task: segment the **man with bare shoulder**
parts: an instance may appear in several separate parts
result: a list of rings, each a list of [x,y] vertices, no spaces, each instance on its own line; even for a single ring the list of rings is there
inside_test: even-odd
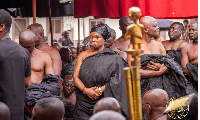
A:
[[[153,17],[147,16],[144,17],[140,19],[140,23],[143,24],[144,28],[142,34],[142,42],[141,46],[144,51],[143,54],[140,55],[141,65],[140,73],[141,77],[141,91],[142,97],[143,97],[145,93],[151,89],[158,88],[165,90],[168,94],[170,98],[176,96],[181,96],[186,94],[186,89],[184,76],[182,72],[181,71],[181,67],[172,59],[166,56],[166,53],[164,48],[161,42],[155,41],[155,38],[159,36],[159,28],[156,21]],[[128,61],[130,67],[131,65],[131,60],[130,62],[131,55],[128,55]],[[133,48],[132,42],[129,46],[129,50]],[[134,20],[134,23],[138,22]],[[172,76],[175,79],[171,79]],[[175,83],[176,84],[171,84],[171,83]],[[167,70],[170,69],[169,71]]]
[[[30,25],[26,28],[33,31],[34,31],[35,35],[36,35],[36,39],[35,44],[36,49],[38,49],[46,53],[51,57],[53,69],[55,75],[59,75],[59,76],[61,75],[62,65],[61,58],[59,52],[52,47],[46,44],[45,43],[44,34],[44,30],[41,24],[35,23]]]
[[[182,35],[184,29],[183,24],[178,22],[174,22],[170,27],[169,32],[168,32],[170,40],[164,41],[162,43],[165,48],[167,54],[171,57],[177,62],[181,65],[181,51],[182,47],[184,47],[187,43],[186,41],[181,39],[181,35]]]
[[[189,24],[189,37],[191,41],[191,42],[187,44],[187,45],[182,48],[182,55],[181,64],[183,71],[186,75],[187,80],[192,84],[196,91],[198,91],[198,23],[196,22]]]
[[[127,55],[126,51],[128,50],[128,46],[130,43],[130,39],[126,39],[125,36],[124,36],[127,30],[126,31],[127,26],[128,26],[134,22],[132,21],[131,21],[129,17],[122,17],[119,21],[119,26],[120,26],[119,28],[122,32],[122,36],[120,37],[112,44],[111,49],[116,51],[120,54],[123,59],[127,61]]]
[[[52,62],[50,56],[48,54],[41,51],[35,48],[35,41],[36,37],[34,33],[30,30],[23,30],[19,35],[19,44],[27,50],[31,55],[31,67],[32,73],[31,78],[31,82],[40,84],[42,81],[42,80],[46,74],[50,74],[54,75],[53,69],[52,66]]]

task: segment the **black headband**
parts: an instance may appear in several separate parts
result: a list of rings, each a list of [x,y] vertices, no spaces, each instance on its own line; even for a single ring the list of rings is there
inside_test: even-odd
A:
[[[93,26],[93,27],[90,32],[91,33],[92,32],[96,32],[102,36],[105,41],[107,41],[111,36],[111,28],[106,24],[100,23],[102,24],[100,24]]]

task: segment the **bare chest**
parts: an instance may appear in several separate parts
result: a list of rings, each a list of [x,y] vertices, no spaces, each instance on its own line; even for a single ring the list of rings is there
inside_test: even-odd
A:
[[[43,59],[42,58],[38,56],[39,57],[31,57],[31,67],[32,71],[37,72],[43,72],[44,70],[45,63]]]
[[[198,62],[198,46],[197,45],[195,46],[191,46],[189,50],[188,51],[188,55],[189,61],[191,64],[197,62]]]
[[[121,51],[127,51],[128,49],[128,45],[130,44],[130,40],[126,40],[124,41],[120,41],[116,44],[115,45],[116,48]]]
[[[144,54],[161,54],[161,52],[160,47],[156,44],[148,43],[150,44],[143,44],[142,47],[144,51]]]

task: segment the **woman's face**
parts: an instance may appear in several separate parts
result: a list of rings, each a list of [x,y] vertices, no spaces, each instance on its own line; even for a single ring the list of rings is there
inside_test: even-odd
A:
[[[90,46],[94,49],[99,49],[104,46],[104,43],[105,41],[101,35],[96,32],[91,32],[90,35]]]

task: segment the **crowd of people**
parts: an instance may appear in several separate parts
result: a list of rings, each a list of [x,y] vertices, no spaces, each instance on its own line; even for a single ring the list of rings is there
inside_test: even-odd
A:
[[[11,40],[9,34],[12,21],[10,14],[4,10],[0,10],[0,106],[0,119],[5,120],[129,120],[125,79],[123,68],[131,65],[131,56],[125,52],[134,46],[127,37],[127,27],[132,24],[138,22],[129,17],[122,17],[119,21],[120,30],[122,31],[122,36],[116,39],[116,32],[106,24],[100,24],[93,26],[88,37],[87,36],[77,49],[69,37],[69,31],[64,31],[60,40],[54,40],[53,48],[45,43],[47,38],[45,38],[43,26],[38,23],[31,24],[26,29],[21,31],[19,35],[19,44]],[[186,20],[187,26],[175,21],[170,27],[169,32],[169,36],[170,40],[164,40],[159,33],[159,28],[155,19],[149,16],[141,17],[139,22],[144,28],[142,35],[141,47],[145,52],[140,54],[141,66],[140,70],[141,82],[141,89],[143,118],[147,120],[171,120],[170,114],[165,114],[166,106],[171,98],[175,98],[184,99],[186,96],[189,100],[189,109],[188,116],[184,117],[185,120],[191,119],[198,120],[197,108],[198,100],[197,93],[198,95],[198,22],[190,23]],[[76,53],[80,50],[80,54]]]

